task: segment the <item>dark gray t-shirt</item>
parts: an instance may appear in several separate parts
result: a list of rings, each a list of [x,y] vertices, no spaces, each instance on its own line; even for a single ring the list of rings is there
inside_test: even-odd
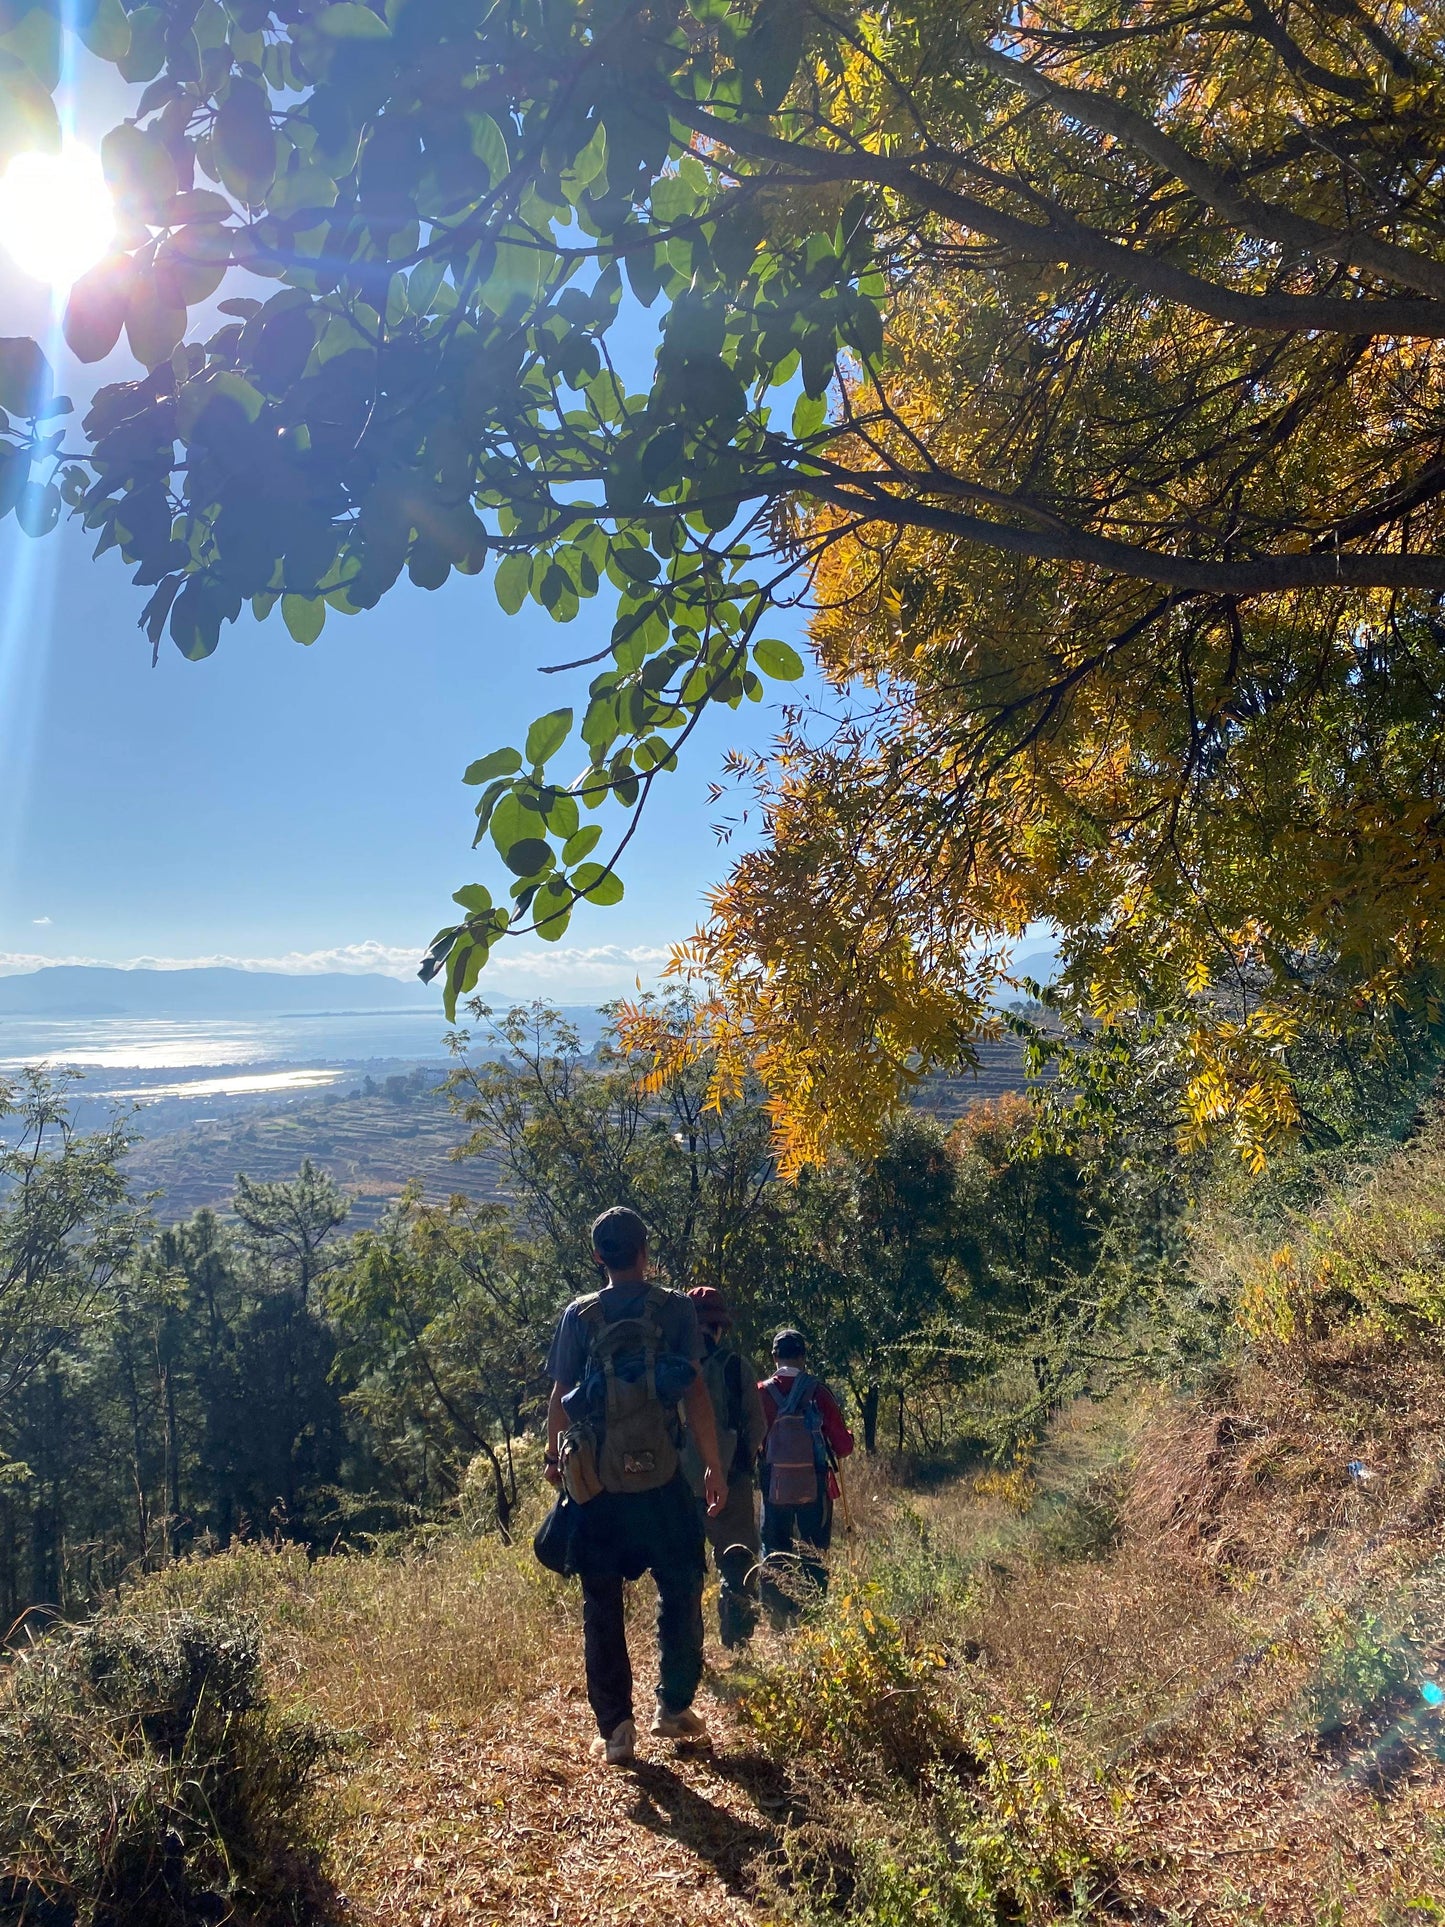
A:
[[[581,1380],[587,1352],[586,1334],[579,1315],[579,1301],[574,1301],[563,1314],[549,1350],[546,1367],[549,1377],[569,1391]],[[662,1302],[658,1309],[664,1349],[696,1365],[702,1357],[701,1337],[694,1306],[684,1294],[659,1287]],[[597,1298],[606,1322],[640,1314],[649,1285],[630,1285],[606,1287]]]

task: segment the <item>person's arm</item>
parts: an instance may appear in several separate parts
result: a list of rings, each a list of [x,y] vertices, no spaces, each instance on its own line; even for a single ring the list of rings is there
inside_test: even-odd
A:
[[[559,1382],[554,1380],[549,1398],[547,1421],[547,1441],[544,1468],[546,1479],[555,1486],[561,1486],[559,1443],[562,1433],[568,1428],[568,1419],[562,1401],[566,1388]]]
[[[819,1386],[817,1397],[825,1441],[837,1460],[851,1455],[855,1447],[854,1438],[832,1393],[826,1386]]]
[[[704,1465],[704,1496],[709,1518],[721,1513],[727,1502],[727,1478],[720,1463],[715,1418],[710,1395],[700,1373],[696,1371],[683,1397],[687,1425]]]

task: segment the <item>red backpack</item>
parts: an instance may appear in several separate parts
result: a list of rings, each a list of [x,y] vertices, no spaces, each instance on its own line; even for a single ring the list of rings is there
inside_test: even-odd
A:
[[[763,1457],[769,1472],[766,1498],[774,1505],[797,1506],[815,1504],[819,1497],[821,1473],[827,1470],[828,1458],[817,1395],[821,1381],[805,1373],[798,1373],[790,1383],[775,1376],[764,1385],[775,1405],[776,1415],[767,1434]]]

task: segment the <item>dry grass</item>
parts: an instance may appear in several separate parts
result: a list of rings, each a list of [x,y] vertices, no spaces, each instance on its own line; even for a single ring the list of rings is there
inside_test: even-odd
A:
[[[311,1560],[298,1546],[242,1546],[222,1556],[185,1562],[145,1581],[145,1596],[154,1603],[255,1614],[268,1628],[268,1661],[275,1689],[305,1702],[333,1725],[373,1744],[405,1734],[425,1719],[472,1720],[504,1701],[547,1688],[552,1659],[571,1642],[577,1624],[575,1596],[535,1563],[526,1542],[507,1548],[495,1537],[438,1536],[432,1546],[386,1555],[338,1554]]]
[[[403,1553],[309,1559],[299,1548],[253,1546],[180,1565],[144,1583],[146,1604],[220,1609],[258,1617],[267,1627],[268,1664],[276,1693],[313,1710],[350,1736],[347,1758],[331,1787],[327,1873],[344,1898],[346,1919],[394,1927],[472,1927],[481,1919],[541,1927],[583,1904],[586,1919],[649,1927],[748,1921],[762,1863],[779,1854],[779,1775],[744,1735],[725,1706],[704,1694],[705,1708],[729,1737],[714,1761],[644,1741],[644,1762],[632,1776],[600,1771],[587,1757],[593,1725],[583,1692],[579,1595],[535,1564],[525,1531],[516,1545],[449,1534]],[[648,1703],[655,1664],[650,1628],[651,1588],[636,1588],[632,1642],[641,1707]]]

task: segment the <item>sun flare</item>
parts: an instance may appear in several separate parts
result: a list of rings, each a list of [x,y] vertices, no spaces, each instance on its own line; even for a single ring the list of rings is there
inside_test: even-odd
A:
[[[14,156],[0,179],[0,244],[24,275],[64,290],[107,254],[115,239],[115,211],[98,157],[84,147],[68,143],[58,152],[32,152]]]

